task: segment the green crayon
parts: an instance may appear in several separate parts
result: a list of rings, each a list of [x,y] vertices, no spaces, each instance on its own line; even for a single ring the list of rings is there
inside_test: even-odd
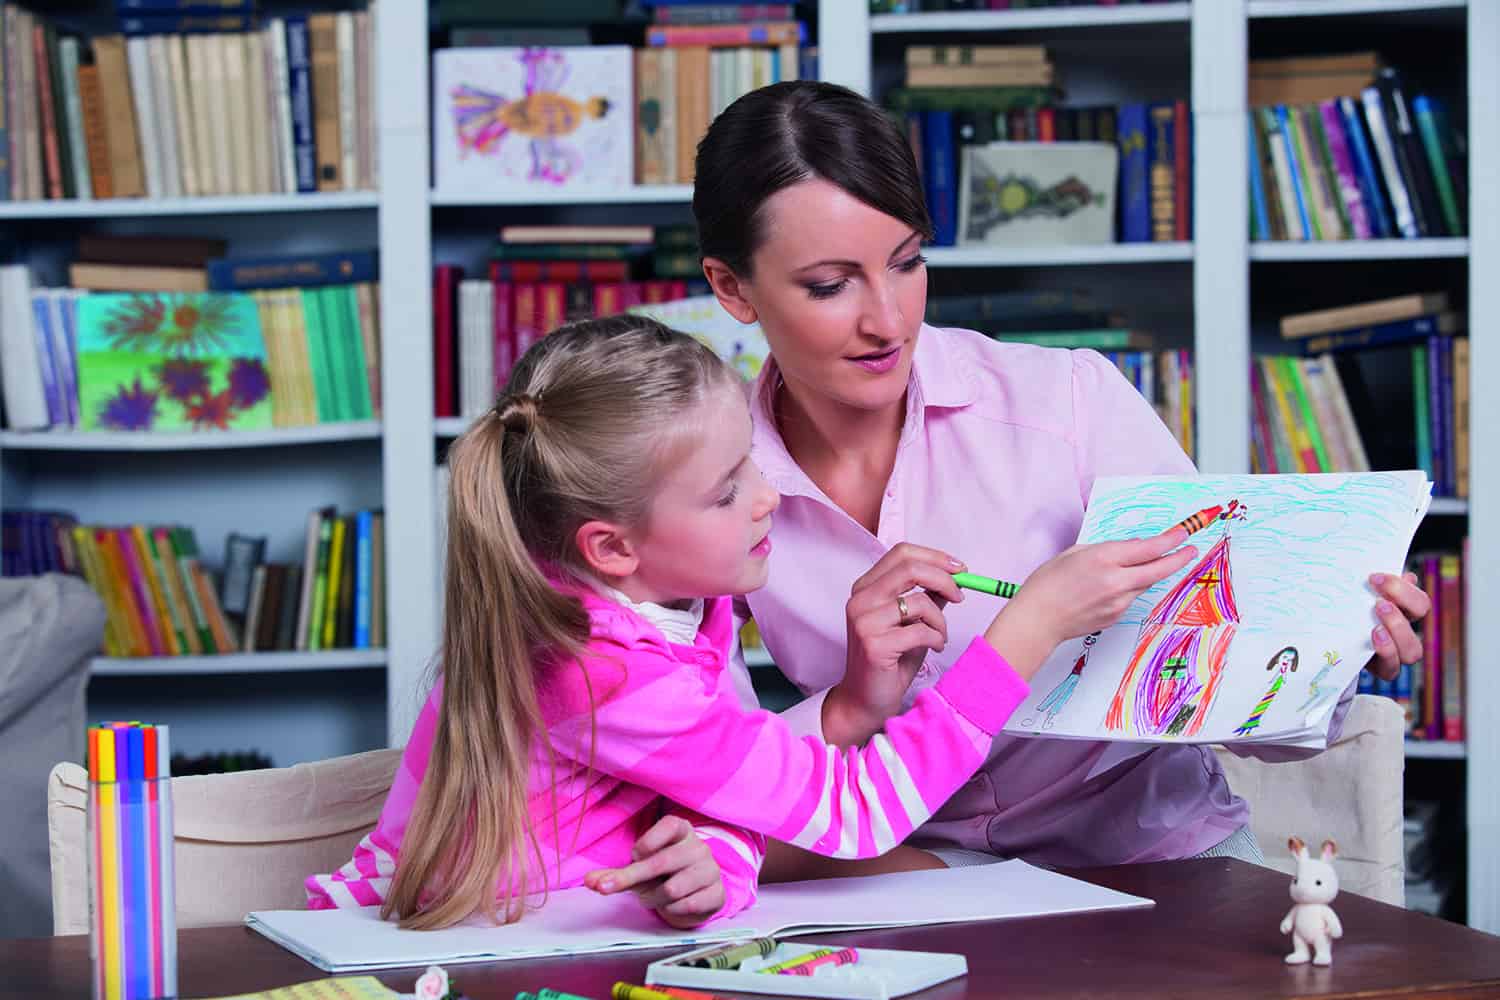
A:
[[[698,956],[684,964],[699,967],[705,967],[713,969],[736,969],[746,960],[757,957],[763,957],[769,954],[777,947],[777,943],[772,937],[754,939]]]
[[[1020,585],[1002,581],[971,573],[958,573],[953,576],[956,585],[963,588],[990,594],[1007,599],[1013,598],[1019,589]]]
[[[583,997],[579,995],[555,990],[548,988],[544,988],[536,991],[536,1000],[591,1000],[591,998]]]

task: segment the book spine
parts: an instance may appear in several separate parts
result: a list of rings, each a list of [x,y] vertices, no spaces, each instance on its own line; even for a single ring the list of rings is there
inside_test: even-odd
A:
[[[191,91],[193,83],[189,68],[186,39],[181,35],[173,35],[166,38],[167,57],[170,63],[170,83],[183,193],[191,198],[205,194],[204,177],[205,164],[200,161],[201,140],[197,134],[198,123],[195,119]]]
[[[347,518],[340,517],[334,520],[331,527],[330,544],[328,558],[324,613],[321,625],[321,648],[335,648],[337,644],[337,624],[347,523]]]
[[[1450,741],[1462,741],[1465,737],[1463,719],[1463,694],[1465,683],[1466,648],[1464,644],[1463,582],[1461,561],[1458,555],[1447,554],[1440,558],[1439,600],[1444,612],[1441,627],[1443,643],[1441,716],[1442,720],[1441,738]]]
[[[1296,214],[1304,240],[1322,239],[1314,221],[1314,212],[1309,209],[1303,179],[1305,175],[1298,153],[1299,143],[1290,121],[1289,109],[1278,105],[1274,110],[1278,125],[1278,133],[1286,160],[1288,172],[1288,186],[1294,199]]]
[[[1434,492],[1439,495],[1447,495],[1447,453],[1442,414],[1445,408],[1445,389],[1441,375],[1442,338],[1434,336],[1427,340],[1425,375],[1427,383],[1429,436],[1432,458],[1432,478],[1434,485]]]
[[[511,371],[518,358],[516,354],[516,340],[512,312],[512,285],[507,282],[492,280],[492,325],[494,372],[492,395],[496,398],[503,392]]]
[[[1427,351],[1424,344],[1411,347],[1410,353],[1415,405],[1415,429],[1418,466],[1427,473],[1428,477],[1435,480],[1430,434],[1430,408],[1429,385],[1427,377]]]
[[[954,161],[955,147],[952,126],[952,112],[944,110],[923,111],[922,120],[923,148],[923,179],[934,228],[934,245],[951,246],[957,243],[957,170]]]
[[[72,309],[72,298],[66,290],[52,290],[45,293],[46,304],[50,319],[49,328],[52,359],[56,370],[61,406],[60,416],[65,427],[76,428],[79,424],[79,404],[76,363],[76,329]]]
[[[1352,226],[1339,188],[1339,177],[1317,105],[1312,105],[1302,110],[1301,118],[1315,167],[1315,175],[1319,182],[1318,200],[1327,220],[1325,230],[1336,233],[1339,239],[1351,238]]]
[[[54,200],[63,199],[62,173],[63,169],[59,147],[59,138],[54,98],[54,78],[51,71],[46,43],[46,31],[43,25],[38,24],[33,27],[31,57],[36,68],[36,80],[39,97],[39,119],[42,141],[44,175],[46,180],[47,197]]]
[[[1398,320],[1331,333],[1311,336],[1299,341],[1302,352],[1308,356],[1374,347],[1420,340],[1442,332],[1440,316],[1422,316],[1410,319]]]
[[[1331,225],[1328,216],[1330,209],[1324,198],[1326,192],[1306,127],[1301,109],[1295,106],[1287,106],[1286,111],[1286,130],[1289,140],[1297,190],[1307,217],[1311,238],[1315,240],[1338,239],[1337,225]]]
[[[1173,103],[1174,143],[1175,240],[1184,241],[1192,240],[1191,213],[1192,176],[1191,165],[1192,119],[1187,101],[1178,100]]]
[[[151,536],[143,525],[135,524],[129,530],[136,553],[142,567],[156,612],[162,626],[165,645],[170,655],[184,655],[188,650],[182,622],[170,591]]]
[[[1118,139],[1120,151],[1120,237],[1122,242],[1151,242],[1150,154],[1148,147],[1148,113],[1146,104],[1130,103],[1120,105]]]
[[[228,650],[216,644],[214,628],[202,599],[198,583],[198,569],[196,563],[196,545],[185,528],[165,529],[173,557],[176,561],[178,575],[181,581],[192,620],[198,634],[199,645],[204,653],[211,654]]]
[[[30,299],[31,314],[29,328],[34,339],[49,426],[64,426],[67,421],[67,411],[63,401],[53,344],[51,325],[51,312],[47,289],[33,290]]]
[[[1433,597],[1432,608],[1424,630],[1423,657],[1420,665],[1423,685],[1421,732],[1426,739],[1433,740],[1440,739],[1442,734],[1441,708],[1443,703],[1443,680],[1442,667],[1445,651],[1443,622],[1450,612],[1442,598],[1438,556],[1433,555],[1422,556],[1420,575],[1422,589]]]
[[[1338,191],[1346,212],[1352,234],[1357,239],[1373,239],[1374,232],[1365,204],[1356,166],[1350,153],[1340,113],[1334,101],[1324,101],[1318,107],[1331,160],[1336,174]]]
[[[330,513],[321,519],[311,603],[306,623],[306,649],[312,651],[323,649],[323,625],[329,588],[330,549],[336,516]]]
[[[372,568],[372,513],[367,510],[358,513],[356,521],[355,607],[354,618],[353,647],[361,649],[370,648],[371,591],[373,583],[371,572]]]
[[[1251,240],[1270,240],[1275,238],[1272,231],[1266,201],[1265,187],[1261,170],[1262,158],[1254,114],[1246,116],[1247,132],[1248,167],[1251,201],[1250,234]]]
[[[378,255],[374,250],[349,253],[334,253],[255,258],[221,258],[208,261],[206,267],[208,289],[215,291],[237,291],[268,288],[350,285],[378,280]]]
[[[355,191],[359,184],[357,104],[358,99],[355,66],[354,14],[348,11],[341,11],[336,16],[336,52],[338,76],[338,107],[341,162],[340,170],[342,189]]]
[[[129,93],[138,129],[138,141],[145,182],[145,194],[151,198],[162,198],[164,191],[160,153],[161,135],[156,122],[156,115],[151,78],[151,66],[145,37],[131,37],[126,40],[126,62]]]
[[[125,570],[145,628],[148,643],[152,655],[160,656],[169,654],[168,630],[157,611],[157,607],[148,588],[147,578],[129,529],[122,528],[113,530],[110,535],[121,556],[121,563]]]
[[[1389,115],[1388,120],[1397,162],[1406,181],[1419,231],[1424,236],[1440,236],[1449,235],[1443,222],[1435,188],[1404,91],[1394,70],[1387,68],[1380,70],[1377,85]]]
[[[1438,395],[1439,404],[1437,408],[1438,419],[1435,429],[1441,442],[1441,465],[1442,479],[1440,487],[1447,496],[1457,496],[1454,454],[1454,440],[1452,359],[1453,339],[1445,337],[1429,339],[1429,356],[1436,359]]]
[[[1462,236],[1465,229],[1453,186],[1450,181],[1450,172],[1444,157],[1443,147],[1430,101],[1426,96],[1418,95],[1412,100],[1412,110],[1420,135],[1420,145],[1427,158],[1443,217],[1449,234],[1455,236]]]
[[[1314,407],[1310,399],[1309,388],[1304,379],[1304,374],[1296,359],[1284,356],[1280,362],[1296,408],[1297,418],[1305,432],[1307,443],[1311,450],[1311,457],[1308,461],[1308,472],[1322,472],[1331,471],[1331,465]]]
[[[647,28],[647,44],[654,47],[667,46],[691,46],[732,47],[765,45],[776,46],[805,44],[807,28],[800,22],[723,25],[671,25],[651,26]]]
[[[129,636],[128,644],[130,655],[140,657],[150,656],[154,653],[153,640],[148,628],[144,608],[140,602],[140,597],[133,587],[118,540],[114,532],[104,527],[94,530],[95,547],[100,553],[110,581],[110,586],[121,609]]]
[[[1413,239],[1421,237],[1412,199],[1398,166],[1392,134],[1388,127],[1380,93],[1376,87],[1363,90],[1361,96],[1371,140],[1390,201],[1395,225],[1393,232],[1397,232],[1404,238]]]
[[[312,14],[307,19],[313,81],[312,93],[313,121],[317,167],[317,190],[325,192],[343,190],[341,173],[343,158],[339,125],[340,89],[337,31],[337,14]]]
[[[11,162],[11,144],[14,125],[12,120],[19,89],[18,75],[14,64],[10,39],[15,19],[15,12],[6,8],[5,4],[0,3],[0,201],[12,200],[11,186],[13,177]]]
[[[1345,137],[1366,208],[1372,233],[1375,238],[1385,238],[1397,234],[1387,196],[1383,188],[1379,169],[1371,152],[1362,118],[1361,105],[1355,98],[1340,97],[1336,102]]]
[[[1173,241],[1176,236],[1176,181],[1175,128],[1173,104],[1168,103],[1148,105],[1149,143],[1149,175],[1151,240],[1159,242]]]
[[[378,320],[378,287],[367,282],[356,285],[353,290],[356,299],[357,323],[362,345],[365,365],[365,393],[369,401],[370,416],[378,419],[383,413],[381,390],[381,365]]]
[[[285,39],[296,188],[297,193],[310,193],[318,190],[318,167],[314,128],[313,76],[307,17],[299,15],[288,15],[285,20]]]
[[[163,195],[170,198],[181,197],[184,193],[184,184],[180,137],[176,122],[175,101],[171,76],[170,36],[159,35],[146,39],[148,70],[151,76],[153,114],[157,130],[157,155],[161,168]]]
[[[455,330],[454,308],[458,282],[462,276],[456,267],[440,266],[435,269],[433,304],[434,314],[434,400],[437,417],[457,416],[454,380]]]
[[[1302,226],[1285,138],[1279,118],[1273,108],[1259,108],[1256,117],[1261,127],[1274,179],[1273,185],[1278,199],[1279,213],[1286,230],[1285,239],[1300,241],[1307,239],[1306,229]]]
[[[147,538],[165,586],[168,599],[174,611],[174,627],[178,633],[179,644],[190,654],[200,654],[205,651],[199,633],[197,618],[183,581],[175,553],[167,529],[157,528],[149,531]]]

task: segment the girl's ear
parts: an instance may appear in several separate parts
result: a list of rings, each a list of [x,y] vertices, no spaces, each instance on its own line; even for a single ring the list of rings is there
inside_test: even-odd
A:
[[[591,572],[608,580],[628,576],[637,570],[639,562],[630,536],[620,525],[596,520],[583,523],[575,533],[575,543],[584,562]]]
[[[717,258],[708,257],[703,260],[703,270],[711,288],[724,309],[741,322],[747,324],[756,322],[758,317],[757,311],[745,296],[745,282],[723,261]]]

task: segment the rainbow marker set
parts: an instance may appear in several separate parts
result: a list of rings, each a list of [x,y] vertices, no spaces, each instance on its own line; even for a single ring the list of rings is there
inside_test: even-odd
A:
[[[177,951],[169,734],[168,727],[129,722],[114,722],[88,728],[91,949],[94,1000],[155,1000],[177,996]]]

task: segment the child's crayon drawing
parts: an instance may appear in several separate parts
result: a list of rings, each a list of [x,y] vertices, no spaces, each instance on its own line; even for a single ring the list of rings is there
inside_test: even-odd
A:
[[[1425,474],[1416,471],[1356,474],[1103,478],[1095,483],[1078,537],[1081,543],[1144,537],[1181,523],[1199,554],[1184,569],[1140,594],[1117,623],[1096,634],[1082,652],[1076,642],[1058,647],[1031,681],[1033,692],[1006,728],[1016,734],[1145,742],[1227,742],[1250,740],[1314,745],[1325,737],[1330,708],[1371,656],[1370,623],[1375,596],[1367,581],[1371,573],[1399,571],[1431,494]],[[1319,670],[1294,669],[1302,650],[1329,650]]]

